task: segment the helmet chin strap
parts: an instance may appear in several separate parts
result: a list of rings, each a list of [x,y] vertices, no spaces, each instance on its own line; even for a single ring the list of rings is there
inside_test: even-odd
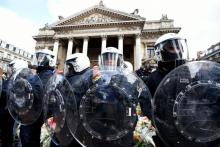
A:
[[[158,69],[162,72],[167,73],[174,69],[175,68],[186,63],[186,60],[180,59],[182,60],[168,61],[158,61]]]
[[[38,73],[45,70],[54,70],[54,67],[46,66],[38,66],[36,69]]]

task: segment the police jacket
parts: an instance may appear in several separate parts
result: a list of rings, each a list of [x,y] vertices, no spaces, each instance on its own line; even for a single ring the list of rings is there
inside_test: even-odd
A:
[[[7,104],[7,89],[9,80],[8,79],[6,80],[2,79],[2,91],[0,99],[0,112],[1,114],[6,113],[7,109],[7,106],[6,108]]]
[[[37,69],[37,73],[42,82],[43,86],[44,87],[45,87],[49,79],[53,74],[54,72],[54,68],[50,67],[38,67]]]

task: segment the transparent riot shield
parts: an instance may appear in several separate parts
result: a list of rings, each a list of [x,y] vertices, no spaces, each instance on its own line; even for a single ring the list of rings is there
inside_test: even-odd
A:
[[[150,99],[150,95],[142,81],[133,74],[124,74],[124,72],[119,70],[109,71],[101,70],[99,79],[96,77],[92,82],[91,78],[93,77],[93,71],[85,72],[87,73],[82,74],[76,83],[81,83],[80,86],[84,85],[85,87],[81,88],[80,90],[84,89],[84,93],[79,92],[75,91],[75,93],[80,93],[79,112],[80,120],[79,124],[75,133],[74,133],[70,127],[71,132],[80,143],[85,146],[107,146],[112,145],[116,146],[123,143],[127,143],[132,141],[132,133],[136,125],[137,120],[136,107],[138,100],[141,95],[147,99]],[[67,119],[70,124],[74,123],[71,119]],[[76,86],[73,86],[75,90],[76,90],[77,90]],[[142,95],[144,90],[146,95]],[[126,146],[126,144],[123,145]]]
[[[43,108],[45,124],[48,130],[53,142],[58,145],[69,145],[73,139],[73,137],[70,132],[68,127],[66,121],[67,118],[71,118],[71,119],[74,123],[72,126],[72,131],[76,130],[76,127],[78,123],[77,106],[75,99],[74,92],[73,94],[73,89],[69,83],[65,78],[63,75],[58,74],[54,74],[50,79],[47,84],[46,89],[46,93],[44,99],[44,110]]]
[[[12,76],[9,81],[7,94],[8,96],[7,104],[9,112],[13,118],[14,120],[23,125],[28,125],[33,123],[39,118],[42,111],[43,97],[43,88],[42,83],[40,79],[37,75],[34,75],[30,69],[25,68],[18,71],[14,74]]]
[[[158,131],[160,136],[166,144],[170,147],[186,147],[184,146],[193,147],[209,147],[220,146],[220,78],[220,64],[212,62],[205,61],[190,62],[179,67],[174,70],[167,75],[160,84],[155,94],[154,99],[154,122]]]

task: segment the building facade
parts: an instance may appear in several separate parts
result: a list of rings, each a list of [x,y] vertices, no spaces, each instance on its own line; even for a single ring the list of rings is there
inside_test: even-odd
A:
[[[211,47],[204,51],[199,51],[197,54],[197,59],[200,60],[208,60],[218,62],[220,62],[220,42],[219,42],[215,44],[211,46]]]
[[[166,14],[159,20],[147,21],[145,18],[138,15],[137,10],[132,13],[128,13],[108,8],[102,4],[102,0],[99,4],[84,10],[68,17],[67,18],[59,17],[59,21],[56,22],[39,29],[39,34],[32,37],[37,41],[35,49],[37,50],[40,49],[47,48],[51,50],[55,53],[58,69],[62,69],[65,61],[66,57],[76,52],[81,52],[87,54],[91,61],[91,65],[97,63],[100,54],[103,49],[110,46],[118,48],[122,52],[124,56],[124,60],[131,62],[137,70],[141,65],[143,59],[150,58],[154,55],[154,50],[153,46],[158,37],[164,34],[169,32],[178,33],[182,29],[178,27],[174,27],[173,20],[167,18]]]
[[[7,42],[0,39],[0,68],[4,69],[3,70],[3,72],[7,72],[7,68],[8,64],[9,63],[14,59],[19,59],[29,62],[27,63],[31,63],[33,56],[33,55],[17,47],[15,47],[15,46],[8,43]]]

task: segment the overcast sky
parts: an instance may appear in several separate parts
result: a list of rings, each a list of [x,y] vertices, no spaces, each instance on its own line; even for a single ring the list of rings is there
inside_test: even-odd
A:
[[[130,13],[134,11],[137,7],[139,10],[139,14],[147,20],[159,20],[163,14],[167,14],[168,18],[174,19],[174,26],[183,28],[179,33],[187,39],[190,52],[190,57],[196,57],[196,51],[200,50],[204,50],[217,43],[220,41],[220,0],[103,0],[105,6],[114,9]],[[58,20],[59,15],[66,17],[92,6],[98,4],[100,0],[0,0],[0,38],[12,44],[30,52],[34,51],[35,42],[31,37],[38,34],[38,29],[42,27],[47,23],[52,23]]]

